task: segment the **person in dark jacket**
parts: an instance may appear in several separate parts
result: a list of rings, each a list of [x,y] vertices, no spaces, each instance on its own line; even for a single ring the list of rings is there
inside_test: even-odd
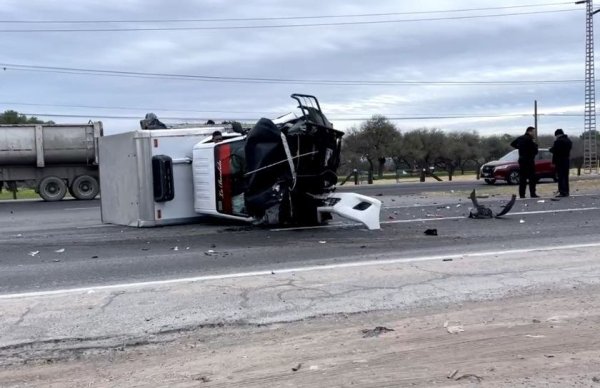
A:
[[[570,159],[570,152],[572,148],[572,142],[561,128],[555,131],[555,140],[553,145],[549,150],[553,155],[552,162],[555,166],[558,180],[558,197],[569,197],[569,181]]]
[[[511,144],[511,146],[519,150],[519,166],[520,170],[519,187],[519,194],[520,198],[525,198],[525,192],[528,183],[529,185],[530,198],[535,198],[539,197],[536,193],[535,159],[538,152],[538,146],[534,139],[535,127],[527,127],[525,134],[515,139]]]

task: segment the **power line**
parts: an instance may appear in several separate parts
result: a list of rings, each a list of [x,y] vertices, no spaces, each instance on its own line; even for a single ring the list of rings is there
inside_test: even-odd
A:
[[[565,5],[572,5],[572,2],[553,3],[520,5],[493,7],[445,10],[423,11],[398,12],[376,13],[351,14],[333,15],[295,16],[262,17],[246,18],[223,18],[201,19],[133,19],[111,20],[0,20],[0,23],[15,24],[83,24],[138,23],[177,23],[206,22],[229,22],[252,21],[291,20],[320,19],[349,18],[362,17],[376,17],[426,14],[453,13],[483,11],[524,8],[535,8]]]
[[[4,70],[53,73],[96,76],[100,76],[178,80],[212,82],[254,83],[277,84],[327,85],[350,86],[412,85],[443,85],[447,86],[456,85],[460,86],[471,85],[511,85],[556,84],[579,83],[584,81],[582,79],[538,80],[518,80],[496,81],[479,81],[475,80],[463,81],[381,81],[355,80],[305,79],[270,78],[250,77],[238,77],[216,76],[182,74],[141,72],[63,67],[13,64],[0,63],[0,67]]]
[[[105,110],[121,110],[134,111],[136,110],[148,112],[158,112],[162,111],[171,112],[207,113],[214,113],[259,114],[267,114],[276,115],[281,113],[279,112],[255,111],[243,111],[221,110],[197,110],[191,109],[169,108],[128,107],[118,106],[120,107],[110,106],[82,105],[50,104],[31,103],[15,102],[0,102],[0,105],[15,106],[24,106],[47,107],[74,108],[100,109]]]
[[[531,117],[529,113],[521,114],[489,114],[437,115],[425,115],[395,116],[385,117],[391,121],[414,120],[428,120],[451,119],[484,118],[508,118]],[[44,117],[71,118],[82,118],[89,119],[91,118],[100,119],[140,120],[143,117],[137,116],[113,115],[79,114],[66,114],[44,113],[20,113],[27,116]],[[207,120],[210,117],[159,117],[160,120],[198,122]],[[371,117],[355,117],[351,118],[345,117],[327,117],[332,121],[366,121],[371,119]],[[242,118],[230,117],[214,118],[213,116],[212,120],[236,120],[244,122],[251,122],[258,121],[260,118]],[[543,114],[539,116],[558,117],[582,117],[584,113],[578,114],[565,114],[555,113]]]
[[[435,21],[477,19],[486,18],[544,14],[561,13],[579,11],[579,9],[564,9],[562,10],[522,12],[497,14],[443,17],[427,18],[365,21],[319,23],[289,24],[253,25],[227,26],[201,27],[149,27],[117,28],[72,28],[50,29],[0,29],[0,33],[26,33],[77,32],[120,32],[143,31],[179,31],[202,30],[239,30],[262,29],[277,29],[290,28],[313,27],[333,27],[338,26],[361,25],[394,24]]]

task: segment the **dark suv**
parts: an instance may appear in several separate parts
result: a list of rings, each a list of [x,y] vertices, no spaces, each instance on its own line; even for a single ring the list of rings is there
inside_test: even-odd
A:
[[[513,150],[498,160],[486,163],[481,167],[480,176],[489,184],[493,184],[499,180],[504,180],[509,184],[519,184],[519,178],[518,150]],[[535,162],[536,178],[539,180],[545,178],[554,179],[556,182],[556,176],[555,167],[552,163],[552,155],[548,149],[539,149]]]

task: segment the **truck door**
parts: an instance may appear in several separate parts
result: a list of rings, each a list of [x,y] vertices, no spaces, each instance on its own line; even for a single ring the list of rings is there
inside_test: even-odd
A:
[[[246,217],[245,201],[244,197],[245,187],[245,155],[244,148],[246,139],[216,144],[214,149],[215,161],[215,178],[216,202],[216,208],[219,213],[230,215]]]

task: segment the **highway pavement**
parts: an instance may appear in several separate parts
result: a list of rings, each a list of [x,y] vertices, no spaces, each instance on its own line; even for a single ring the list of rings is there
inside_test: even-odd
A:
[[[378,197],[384,204],[381,215],[382,229],[375,232],[337,218],[329,226],[312,228],[262,228],[213,220],[195,224],[142,229],[123,226],[101,224],[100,201],[79,201],[69,200],[53,203],[38,201],[8,201],[0,203],[0,295],[163,280],[254,271],[276,271],[291,267],[314,266],[377,259],[408,258],[490,251],[498,251],[597,242],[600,223],[600,195],[593,192],[557,201],[547,198],[518,200],[512,212],[504,218],[477,220],[467,218],[471,204],[466,195],[468,189],[485,186],[477,181],[349,187],[354,191]],[[509,199],[503,194],[479,200],[497,210]],[[437,229],[438,236],[424,235],[425,229]]]

